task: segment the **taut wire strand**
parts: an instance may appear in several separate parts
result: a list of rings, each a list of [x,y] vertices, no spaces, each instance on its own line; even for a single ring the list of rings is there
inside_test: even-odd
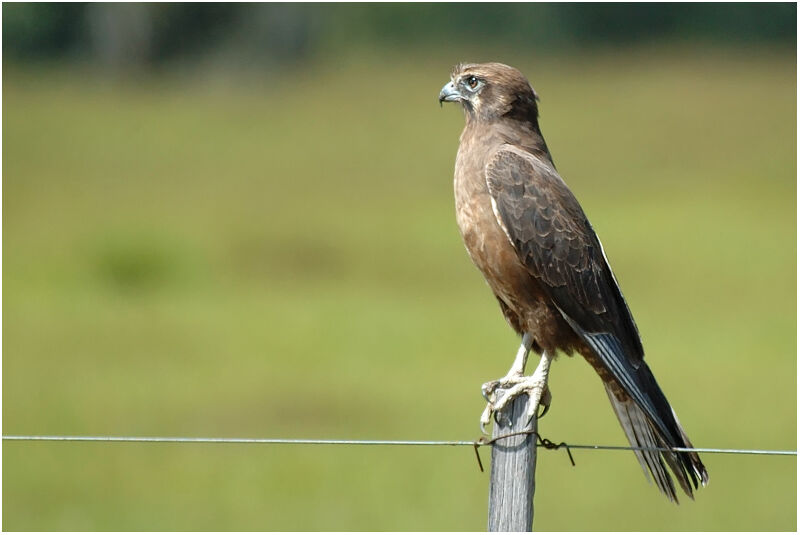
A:
[[[357,440],[335,439],[297,439],[275,438],[242,438],[180,437],[82,436],[23,435],[2,435],[2,441],[44,441],[67,442],[126,442],[149,443],[216,443],[314,445],[405,446],[468,446],[472,447],[490,445],[487,441],[466,441],[460,440],[452,441],[430,440]],[[731,449],[725,448],[652,448],[627,446],[591,445],[561,443],[565,447],[575,450],[621,450],[662,451],[732,454],[798,456],[796,450]],[[539,448],[555,449],[544,444],[537,444]]]

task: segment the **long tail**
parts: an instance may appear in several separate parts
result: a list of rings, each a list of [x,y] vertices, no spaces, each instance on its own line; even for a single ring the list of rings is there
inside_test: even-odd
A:
[[[635,363],[626,357],[625,351],[617,337],[610,333],[587,333],[568,316],[563,316],[593,352],[592,357],[585,355],[602,377],[613,407],[631,445],[636,448],[689,448],[693,447],[666,398],[646,363],[642,359]],[[688,496],[693,498],[693,490],[708,483],[708,474],[696,452],[650,451],[639,449],[635,452],[646,474],[650,472],[658,487],[671,501],[678,502],[674,484],[664,464],[666,462],[683,490]]]
[[[611,383],[604,383],[613,408],[632,447],[637,448],[634,452],[649,480],[648,470],[661,492],[674,502],[678,502],[675,486],[665,466],[665,460],[683,490],[689,497],[693,498],[693,486],[696,490],[699,482],[704,486],[708,483],[709,475],[696,452],[654,451],[650,448],[693,448],[692,444],[680,424],[673,410],[669,408],[668,418],[660,418],[662,423],[667,423],[672,432],[667,437],[645,412],[626,394],[620,391],[618,387]],[[659,386],[653,381],[657,389]]]

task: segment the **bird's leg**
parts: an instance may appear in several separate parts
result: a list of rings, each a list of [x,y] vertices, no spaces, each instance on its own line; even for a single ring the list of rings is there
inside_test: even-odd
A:
[[[505,385],[517,380],[523,376],[528,356],[533,342],[533,338],[529,333],[525,333],[522,338],[522,342],[518,350],[517,354],[513,363],[507,374],[503,378],[482,384],[482,391],[484,398],[490,402],[495,390],[501,385]]]
[[[523,393],[528,393],[530,400],[528,407],[528,419],[532,419],[541,404],[544,408],[541,417],[548,411],[551,400],[551,396],[547,385],[550,363],[553,357],[544,351],[534,374],[527,377],[523,375],[525,365],[532,343],[532,337],[526,333],[523,337],[522,344],[518,352],[513,365],[506,376],[496,381],[483,384],[482,391],[488,403],[481,417],[481,429],[485,434],[485,426],[490,422],[492,414],[501,410],[511,401]],[[499,388],[502,392],[498,400],[495,393]]]

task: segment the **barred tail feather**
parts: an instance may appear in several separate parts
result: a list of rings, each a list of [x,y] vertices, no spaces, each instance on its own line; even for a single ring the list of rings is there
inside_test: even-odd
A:
[[[633,399],[624,394],[615,394],[620,391],[606,382],[606,391],[612,406],[631,446],[635,448],[634,452],[649,480],[651,475],[660,491],[672,501],[678,503],[676,489],[664,462],[668,466],[681,488],[692,499],[694,489],[698,488],[698,482],[704,486],[708,483],[708,474],[696,452],[681,452],[663,451],[672,448],[692,448],[692,445],[671,409],[676,433],[672,436],[680,436],[680,441],[666,438],[655,423],[637,404]],[[662,448],[656,452],[651,448]]]
[[[606,391],[613,408],[631,446],[635,448],[663,448],[668,447],[653,428],[644,412],[629,398],[624,400],[617,397],[610,386],[606,384]],[[677,476],[681,488],[691,497],[692,491],[676,457],[676,453],[655,451],[644,449],[635,449],[634,452],[648,480],[653,479],[661,492],[674,502],[678,502],[675,486],[662,460],[662,455]]]
[[[692,469],[696,477],[704,487],[708,484],[709,478],[707,471],[701,461],[697,452],[686,452],[691,462]],[[672,414],[685,448],[694,448],[694,447],[682,427],[673,409]]]
[[[693,447],[646,363],[642,361],[634,363],[626,357],[625,350],[616,336],[610,333],[588,333],[562,311],[563,316],[599,360],[595,365],[601,367],[610,377],[601,373],[612,405],[631,445],[636,448],[689,448]],[[688,496],[693,498],[693,490],[708,483],[708,474],[696,452],[651,451],[637,450],[636,455],[646,474],[650,473],[659,489],[672,501],[678,502],[675,486],[664,463],[669,467],[683,490]]]

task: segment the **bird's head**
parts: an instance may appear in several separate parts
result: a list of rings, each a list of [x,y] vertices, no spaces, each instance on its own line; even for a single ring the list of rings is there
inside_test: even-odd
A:
[[[469,118],[482,120],[493,120],[504,116],[518,119],[535,121],[538,115],[537,103],[538,97],[529,82],[519,70],[501,63],[485,63],[481,64],[459,64],[453,70],[450,81],[442,89],[439,95],[439,102],[461,102]]]

